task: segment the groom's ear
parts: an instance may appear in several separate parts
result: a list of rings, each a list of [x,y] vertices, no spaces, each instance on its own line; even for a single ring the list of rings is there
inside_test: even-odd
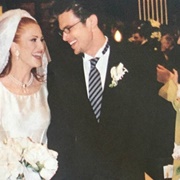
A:
[[[93,14],[89,16],[86,21],[88,23],[86,24],[92,27],[90,28],[93,28],[97,26],[98,24],[98,19],[96,15],[94,14]]]

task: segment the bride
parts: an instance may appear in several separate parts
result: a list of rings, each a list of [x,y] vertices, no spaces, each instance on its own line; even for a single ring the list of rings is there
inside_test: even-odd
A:
[[[28,138],[33,142],[47,145],[47,138],[46,134],[50,121],[50,112],[47,100],[47,91],[45,77],[46,79],[46,70],[47,64],[50,59],[48,55],[48,51],[44,41],[41,29],[36,21],[29,13],[24,10],[18,9],[10,10],[0,16],[0,140],[2,141],[14,138]],[[11,177],[7,178],[11,180]]]

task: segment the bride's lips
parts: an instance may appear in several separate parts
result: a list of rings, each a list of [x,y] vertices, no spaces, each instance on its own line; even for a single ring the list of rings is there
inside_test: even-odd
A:
[[[33,56],[33,57],[37,59],[42,59],[43,54],[41,53],[35,53],[31,55]]]

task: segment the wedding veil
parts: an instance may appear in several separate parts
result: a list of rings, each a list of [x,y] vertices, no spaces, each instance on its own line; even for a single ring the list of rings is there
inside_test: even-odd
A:
[[[9,59],[9,51],[15,35],[18,25],[21,19],[21,18],[26,17],[30,18],[36,21],[27,11],[20,9],[15,9],[7,11],[0,16],[0,73],[3,71],[7,64]],[[50,58],[48,50],[46,44],[45,45],[45,52],[43,56],[43,60],[42,65],[39,69],[38,67],[37,70],[38,74],[42,75],[46,75],[47,73],[47,65],[50,60]]]

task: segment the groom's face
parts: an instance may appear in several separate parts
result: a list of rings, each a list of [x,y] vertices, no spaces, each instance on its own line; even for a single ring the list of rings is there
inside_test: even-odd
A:
[[[92,27],[91,27],[89,18],[87,18],[85,23],[82,23],[80,19],[76,16],[74,14],[72,10],[68,11],[66,11],[61,14],[58,16],[59,28],[61,31],[63,40],[67,42],[71,47],[74,51],[75,54],[83,53],[87,53],[90,48],[91,42],[93,38],[93,36]]]

